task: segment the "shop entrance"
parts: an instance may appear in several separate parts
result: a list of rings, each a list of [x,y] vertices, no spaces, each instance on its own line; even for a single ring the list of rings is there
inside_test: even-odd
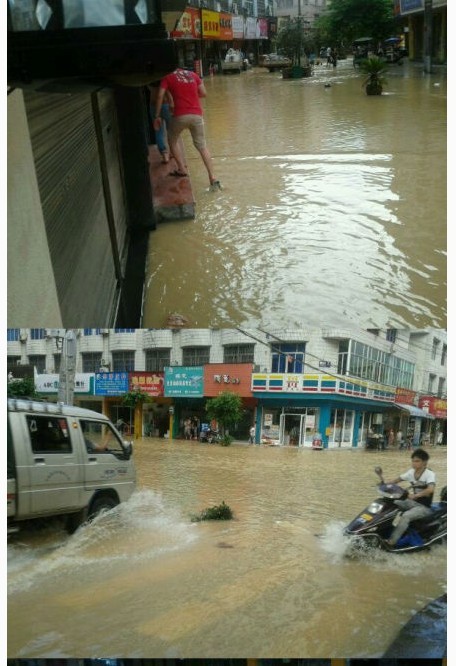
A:
[[[280,444],[294,446],[311,446],[313,436],[316,426],[316,410],[312,408],[305,408],[301,409],[294,409],[293,412],[285,412],[280,415]]]

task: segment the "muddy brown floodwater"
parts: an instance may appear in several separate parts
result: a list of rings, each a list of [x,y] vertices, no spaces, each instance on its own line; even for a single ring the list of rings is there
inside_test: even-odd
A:
[[[284,447],[233,445],[229,447],[148,438],[135,443],[139,488],[130,500],[69,537],[64,532],[19,533],[8,544],[8,657],[245,658],[249,656],[268,658],[380,657],[413,614],[446,591],[446,545],[437,545],[428,551],[400,556],[377,552],[349,558],[343,527],[376,496],[374,467],[380,464],[388,478],[408,469],[411,453],[398,451],[331,450],[315,451]],[[194,523],[191,516],[224,500],[234,511],[234,520]],[[446,483],[446,450],[430,449],[432,469],[437,473],[437,494]]]
[[[161,328],[170,312],[183,314],[194,327],[243,325],[257,327],[309,325],[334,324],[343,321],[363,327],[446,326],[446,79],[444,75],[423,75],[422,68],[410,64],[389,67],[384,95],[368,98],[362,87],[362,75],[354,71],[350,60],[344,60],[335,70],[317,67],[313,77],[300,80],[281,80],[281,75],[257,68],[236,75],[206,78],[208,96],[204,102],[208,142],[224,191],[210,194],[203,164],[186,136],[186,150],[196,204],[196,220],[164,223],[151,235],[145,296],[144,326]]]

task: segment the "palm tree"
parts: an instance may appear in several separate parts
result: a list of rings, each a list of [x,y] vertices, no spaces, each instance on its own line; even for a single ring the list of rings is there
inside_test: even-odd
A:
[[[360,68],[363,73],[367,75],[362,84],[365,88],[368,95],[382,95],[383,85],[387,82],[383,75],[386,70],[385,62],[377,56],[371,56],[361,62]]]

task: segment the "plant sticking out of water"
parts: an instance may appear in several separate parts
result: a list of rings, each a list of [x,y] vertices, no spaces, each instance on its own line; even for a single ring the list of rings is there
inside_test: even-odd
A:
[[[191,519],[192,522],[199,522],[205,520],[229,520],[233,518],[233,513],[230,507],[223,501],[220,505],[213,506],[208,508],[204,510],[199,514],[193,515]]]

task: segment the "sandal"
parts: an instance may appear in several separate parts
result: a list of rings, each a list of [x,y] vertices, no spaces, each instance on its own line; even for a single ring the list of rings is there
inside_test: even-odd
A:
[[[180,172],[179,170],[175,170],[171,172],[168,175],[176,177],[188,177],[188,174],[186,173]]]

